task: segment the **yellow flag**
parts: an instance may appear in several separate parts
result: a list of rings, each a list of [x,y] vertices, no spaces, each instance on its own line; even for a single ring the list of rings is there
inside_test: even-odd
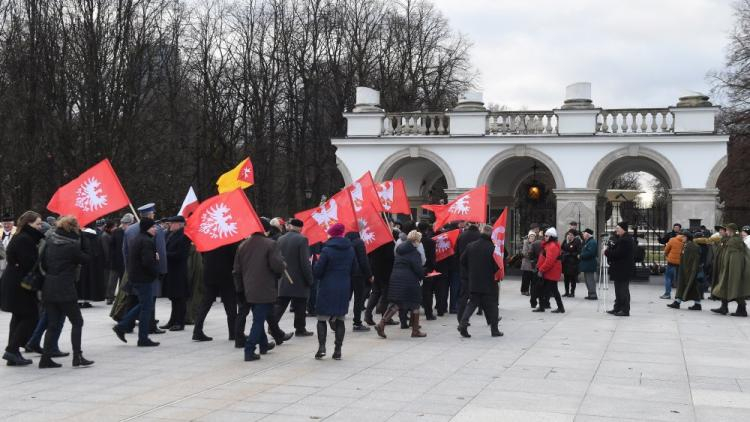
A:
[[[220,176],[216,183],[219,193],[229,192],[239,188],[244,189],[253,185],[254,177],[252,165],[250,159],[246,158],[236,166],[236,167]]]

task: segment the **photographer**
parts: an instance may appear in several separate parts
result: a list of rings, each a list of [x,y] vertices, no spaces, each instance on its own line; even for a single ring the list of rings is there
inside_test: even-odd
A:
[[[605,254],[609,263],[609,277],[613,280],[615,287],[615,303],[613,309],[606,312],[616,316],[630,316],[630,300],[629,283],[634,271],[634,256],[635,244],[633,238],[628,233],[628,223],[623,221],[618,224],[615,230],[615,234],[610,239],[606,246]]]

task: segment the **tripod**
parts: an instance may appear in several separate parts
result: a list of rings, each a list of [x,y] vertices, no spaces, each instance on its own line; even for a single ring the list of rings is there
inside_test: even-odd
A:
[[[597,312],[606,312],[607,308],[607,298],[609,287],[609,280],[608,269],[609,267],[605,253],[607,246],[604,246],[600,253],[600,268],[597,286],[597,295],[598,299],[597,308]]]

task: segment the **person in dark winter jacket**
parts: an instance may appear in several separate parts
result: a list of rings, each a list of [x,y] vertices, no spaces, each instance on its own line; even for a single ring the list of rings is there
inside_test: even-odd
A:
[[[366,247],[358,232],[348,232],[345,237],[352,243],[357,261],[358,271],[352,275],[352,295],[354,300],[353,309],[353,331],[370,331],[369,327],[362,324],[362,313],[365,308],[365,300],[371,288],[373,278],[366,251]]]
[[[80,266],[91,259],[82,251],[80,240],[80,230],[77,220],[71,216],[63,216],[57,222],[57,228],[47,239],[41,260],[42,267],[46,274],[42,292],[42,296],[46,313],[48,317],[48,324],[43,353],[42,357],[39,363],[39,368],[56,368],[62,366],[51,359],[56,348],[55,339],[59,337],[58,329],[61,325],[61,321],[67,317],[72,324],[71,339],[73,351],[73,366],[88,366],[94,363],[85,359],[82,355],[81,346],[83,319],[80,309],[77,304],[76,279]]]
[[[606,312],[616,316],[630,316],[630,300],[629,283],[631,278],[634,273],[634,261],[635,243],[632,237],[628,233],[628,222],[619,222],[615,230],[615,235],[609,240],[605,253],[609,263],[609,277],[614,282],[615,288],[615,301],[613,309]]]
[[[191,291],[188,276],[188,261],[191,242],[184,233],[185,220],[184,216],[176,216],[166,219],[169,227],[166,244],[168,271],[164,278],[163,289],[163,295],[169,298],[171,302],[171,313],[168,322],[159,328],[173,331],[183,331],[187,310],[187,300],[191,295]]]
[[[27,211],[20,216],[16,225],[16,232],[12,237],[6,248],[6,254],[7,266],[0,279],[0,310],[11,313],[9,332],[9,339],[3,358],[9,366],[22,366],[34,363],[29,359],[25,359],[20,352],[20,347],[28,341],[37,323],[39,315],[36,294],[32,291],[22,286],[22,281],[33,268],[39,256],[37,246],[44,236],[40,231],[42,223],[41,216],[33,211]]]
[[[78,281],[76,285],[78,294],[79,306],[85,308],[89,308],[92,306],[90,302],[96,302],[105,300],[107,283],[106,256],[105,252],[102,247],[101,236],[93,228],[87,227],[81,229],[81,238],[82,250],[92,258],[81,266]]]
[[[596,289],[596,280],[598,248],[598,244],[591,229],[588,228],[583,231],[583,244],[580,256],[579,270],[584,274],[584,278],[588,292],[586,299],[591,300],[598,300]]]
[[[463,268],[459,266],[460,270],[459,296],[458,303],[456,307],[458,323],[460,323],[465,309],[470,297],[470,289],[468,283],[468,273]],[[479,239],[480,235],[478,227],[472,223],[466,223],[465,229],[461,234],[458,239],[455,253],[459,258],[467,248],[469,244]]]
[[[424,276],[424,268],[417,247],[421,242],[422,234],[413,229],[407,236],[407,241],[401,243],[396,249],[394,263],[389,284],[388,296],[389,306],[376,326],[376,331],[381,338],[386,338],[385,329],[386,322],[401,310],[412,310],[410,325],[412,329],[411,337],[423,337],[427,335],[419,331],[419,310],[422,300],[420,282]]]
[[[139,234],[128,242],[127,269],[130,285],[138,297],[138,304],[129,311],[113,329],[115,333],[121,341],[126,342],[125,333],[131,329],[137,317],[139,321],[139,332],[138,347],[148,347],[159,346],[158,342],[151,341],[148,336],[151,330],[154,300],[152,284],[159,274],[159,264],[160,256],[157,251],[154,240],[157,230],[154,220],[144,217],[139,224]]]
[[[320,256],[313,269],[314,275],[320,280],[316,306],[317,314],[317,330],[319,345],[315,358],[320,359],[326,355],[326,336],[327,332],[326,321],[331,322],[335,330],[335,348],[332,358],[337,360],[341,359],[341,353],[345,332],[344,316],[347,314],[351,292],[351,277],[359,271],[355,252],[349,240],[343,237],[345,229],[343,224],[338,223],[331,226],[327,232],[330,237],[323,246]]]
[[[377,248],[369,254],[370,266],[372,270],[374,280],[371,293],[366,306],[364,321],[369,325],[374,326],[373,311],[382,314],[387,306],[387,293],[395,256],[394,242],[390,242]],[[385,322],[392,324],[397,324],[392,320]]]
[[[537,268],[541,278],[544,282],[545,293],[545,297],[548,302],[553,296],[557,305],[557,309],[552,311],[552,313],[564,313],[565,311],[563,303],[557,285],[562,274],[562,266],[560,258],[560,246],[558,242],[556,229],[553,227],[546,230],[544,234],[544,240],[542,243],[542,249],[538,258]],[[545,312],[545,307],[541,302],[539,307],[532,312]]]
[[[223,246],[203,253],[203,276],[202,281],[204,288],[204,294],[195,322],[192,339],[196,341],[212,341],[213,339],[204,333],[203,328],[206,317],[217,297],[220,297],[226,314],[229,341],[238,341],[244,345],[244,335],[245,323],[244,318],[238,318],[237,297],[232,272],[235,256],[239,242]]]
[[[562,268],[564,279],[565,292],[564,297],[575,297],[575,291],[579,273],[580,254],[582,246],[582,241],[572,229],[566,234],[566,238],[561,246]]]
[[[458,327],[458,330],[463,337],[471,337],[467,330],[470,318],[480,305],[484,308],[491,330],[492,337],[498,337],[504,334],[498,330],[498,285],[495,279],[495,275],[499,268],[494,259],[495,246],[491,238],[493,227],[485,224],[480,231],[480,238],[467,246],[460,258],[460,264],[463,272],[467,273],[468,288],[470,295],[470,299],[465,309]]]
[[[286,233],[279,238],[278,246],[285,261],[288,275],[284,274],[278,280],[278,300],[274,306],[273,318],[269,320],[269,329],[274,337],[283,337],[287,334],[277,325],[289,305],[293,305],[295,336],[301,337],[313,335],[306,328],[306,306],[313,280],[309,243],[307,238],[300,233],[304,223],[298,219],[290,219]]]
[[[274,341],[269,342],[264,329],[267,321],[273,317],[273,307],[278,299],[278,279],[285,271],[285,264],[277,242],[267,236],[271,227],[264,218],[263,223],[264,233],[257,232],[241,243],[237,250],[233,266],[234,285],[243,308],[249,305],[252,310],[253,320],[250,331],[246,338],[244,350],[244,361],[254,361],[260,359],[260,355],[255,354],[256,345],[261,355],[265,354],[277,345]],[[246,314],[242,312],[241,317],[245,319]]]
[[[458,257],[455,253],[435,263],[435,271],[440,272],[439,276],[435,277],[435,290],[436,302],[435,307],[437,312],[437,316],[442,316],[450,311],[455,313],[455,309],[449,306],[449,296],[452,306],[456,305],[457,296],[451,296],[451,286],[458,283],[456,280],[460,278],[458,263]],[[456,229],[455,224],[448,224],[440,231],[447,232]]]
[[[123,247],[124,235],[125,230],[134,222],[134,216],[127,212],[120,221],[120,226],[112,231],[110,243],[110,272],[107,287],[106,296],[108,305],[112,305],[114,302],[116,290],[125,273],[125,265],[122,251]]]
[[[422,306],[424,310],[426,320],[436,320],[433,310],[433,302],[437,289],[436,290],[437,277],[432,276],[428,277],[426,276],[435,271],[435,265],[436,245],[432,238],[434,235],[430,224],[424,222],[420,222],[417,227],[422,237],[421,242],[425,252],[426,261],[424,265],[424,271],[425,277],[422,283]]]

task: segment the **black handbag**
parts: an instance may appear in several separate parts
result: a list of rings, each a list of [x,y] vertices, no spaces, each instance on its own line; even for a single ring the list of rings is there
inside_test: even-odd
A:
[[[42,244],[39,252],[39,256],[31,270],[23,278],[20,283],[21,287],[27,290],[34,291],[39,291],[42,289],[45,279],[46,273],[41,264],[43,255],[45,251],[45,244]]]

